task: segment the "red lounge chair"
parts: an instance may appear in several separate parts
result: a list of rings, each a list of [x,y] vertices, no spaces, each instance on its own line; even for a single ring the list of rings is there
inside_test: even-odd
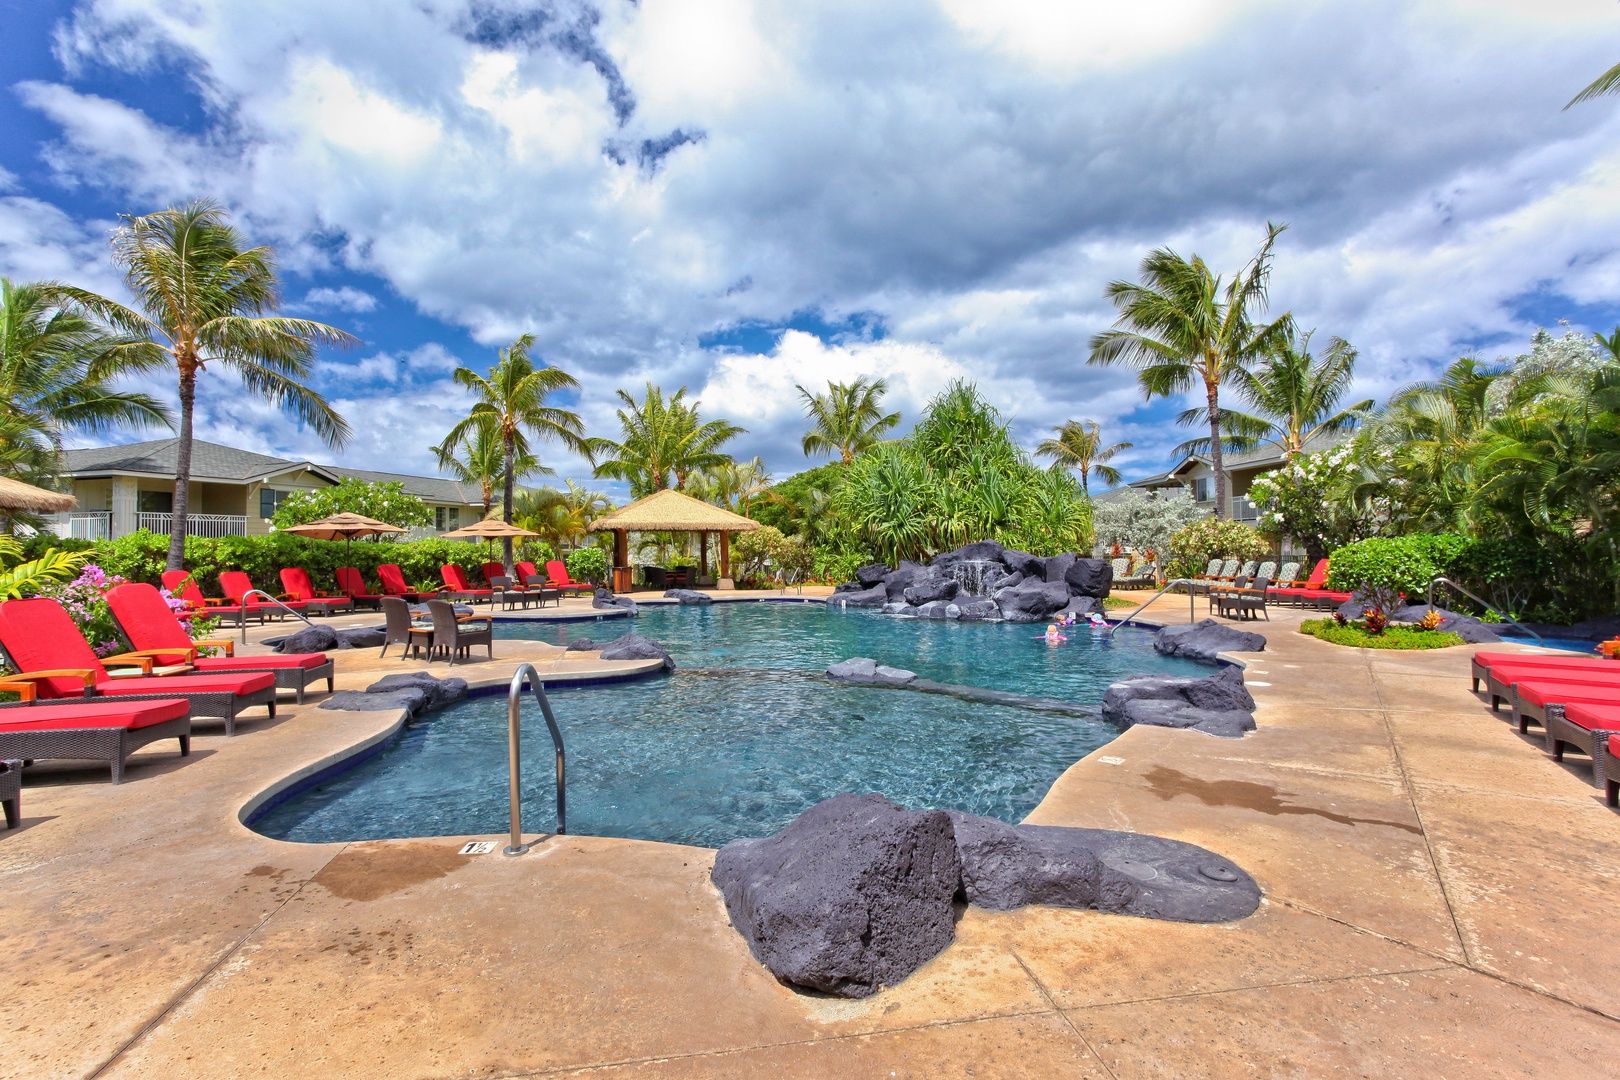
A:
[[[106,696],[128,699],[186,698],[194,716],[223,717],[227,735],[234,734],[235,718],[244,709],[260,704],[267,706],[271,719],[275,716],[275,677],[269,672],[198,674],[151,675],[155,656],[139,652],[98,659],[63,606],[50,598],[36,598],[0,602],[0,650],[18,675],[7,676],[7,681],[34,683],[39,699],[52,699]],[[106,665],[139,666],[142,677],[112,677]]]
[[[494,590],[487,588],[479,589],[471,586],[462,567],[454,564],[446,564],[441,567],[441,576],[447,589],[454,597],[473,600],[491,598]]]
[[[1568,669],[1602,671],[1620,671],[1620,663],[1566,653],[1561,654],[1481,651],[1472,656],[1472,689],[1477,693],[1482,683],[1488,683],[1489,670],[1497,664],[1509,664],[1517,666],[1533,665],[1549,669]]]
[[[185,617],[193,619],[206,619],[211,618],[228,619],[239,624],[245,619],[246,613],[240,606],[233,606],[227,598],[206,598],[188,570],[165,570],[161,576],[164,588],[187,604],[188,608]]]
[[[1556,761],[1564,761],[1564,747],[1572,745],[1588,753],[1592,759],[1594,786],[1605,786],[1606,761],[1610,735],[1620,734],[1620,704],[1606,705],[1591,703],[1548,704],[1545,722],[1547,748]]]
[[[302,602],[310,613],[329,615],[336,611],[353,609],[355,602],[346,596],[334,596],[315,589],[308,573],[303,568],[281,568],[279,575],[285,595],[295,601]]]
[[[238,657],[234,655],[234,642],[229,638],[193,641],[184,627],[171,613],[155,588],[144,583],[127,583],[108,590],[106,597],[114,619],[127,640],[146,655],[153,655],[159,664],[190,664],[200,675],[227,672],[266,671],[274,673],[276,687],[295,690],[297,703],[303,703],[306,685],[324,678],[328,683],[328,693],[334,689],[334,662],[324,653],[286,654]],[[223,647],[226,656],[198,657],[199,647]],[[160,653],[165,649],[174,649],[173,653]]]
[[[381,607],[382,595],[369,593],[359,569],[351,567],[341,567],[335,572],[340,590],[353,601],[355,605],[376,609]]]
[[[256,588],[247,574],[240,571],[222,571],[219,576],[222,590],[231,601],[241,606],[250,614],[257,612],[262,623],[265,614],[270,614],[284,620],[289,610],[302,615],[306,605],[285,594],[276,597],[277,603],[269,603],[256,598],[249,600],[244,598]]]
[[[190,756],[190,704],[185,698],[41,702],[32,700],[0,705],[0,757],[30,760],[98,760],[110,764],[112,784],[120,783],[128,757],[137,749],[152,742],[172,737],[179,739],[181,757]],[[0,688],[31,695],[36,684],[0,678]],[[7,825],[16,827],[14,806],[7,806]]]
[[[407,586],[402,570],[397,564],[382,564],[377,567],[383,595],[400,597],[410,601],[421,600],[421,594]]]
[[[1280,598],[1281,602],[1299,604],[1305,593],[1324,590],[1329,570],[1329,559],[1320,559],[1308,578],[1302,582],[1283,583],[1283,587],[1272,587],[1271,593]]]
[[[1610,807],[1620,807],[1620,736],[1611,735],[1606,742],[1606,751],[1601,771],[1605,780],[1605,802]]]
[[[1588,686],[1567,683],[1524,681],[1513,685],[1514,715],[1521,733],[1527,732],[1529,723],[1533,721],[1545,727],[1548,706],[1579,704],[1620,705],[1620,687]]]
[[[1497,664],[1490,668],[1487,675],[1487,684],[1492,710],[1496,711],[1500,702],[1511,700],[1513,685],[1527,681],[1584,685],[1598,687],[1620,687],[1620,665],[1612,665],[1612,670],[1587,670],[1526,665]]]
[[[481,572],[485,578],[486,584],[490,584],[493,577],[509,577],[502,563],[492,561],[481,564]],[[514,583],[521,586],[523,582],[519,580]],[[516,570],[516,564],[513,569]]]
[[[519,579],[526,586],[531,578],[542,576],[536,568],[534,562],[522,561],[516,561],[513,566]]]
[[[565,592],[576,592],[581,591],[594,593],[594,586],[587,583],[574,582],[570,579],[564,562],[560,560],[550,560],[546,562],[547,576],[547,587],[561,590]]]

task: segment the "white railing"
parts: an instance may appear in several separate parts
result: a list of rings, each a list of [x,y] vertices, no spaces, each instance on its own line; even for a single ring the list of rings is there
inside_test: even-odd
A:
[[[188,513],[187,518],[187,535],[209,538],[247,535],[247,520],[245,515],[202,514]],[[145,529],[158,534],[169,534],[172,529],[173,514],[142,512],[136,515],[137,529]]]
[[[53,531],[62,538],[92,540],[103,540],[111,538],[111,511],[106,511],[69,512],[60,516],[53,525]]]
[[[1252,523],[1258,521],[1259,515],[1258,507],[1246,497],[1240,496],[1232,496],[1230,500],[1230,519],[1235,521]]]

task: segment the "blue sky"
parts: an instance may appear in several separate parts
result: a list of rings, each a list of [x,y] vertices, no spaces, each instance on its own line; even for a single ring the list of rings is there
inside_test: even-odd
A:
[[[1128,372],[1085,367],[1086,341],[1113,318],[1101,291],[1159,244],[1199,254],[1229,273],[1252,254],[1266,220],[1288,221],[1273,276],[1273,306],[1360,348],[1362,393],[1377,397],[1465,352],[1511,356],[1540,324],[1607,330],[1620,323],[1620,99],[1561,110],[1572,93],[1620,57],[1620,7],[1609,0],[1224,0],[1143,0],[1129,5],[1019,0],[819,0],[789,5],[738,0],[376,0],[0,2],[0,272],[17,279],[56,278],[117,294],[104,243],[117,218],[204,195],[223,201],[252,239],[278,248],[288,308],[354,332],[363,346],[323,357],[317,382],[358,430],[343,459],[362,467],[432,472],[428,451],[466,406],[448,375],[457,363],[484,368],[518,333],[534,332],[542,355],[581,379],[575,405],[594,434],[615,435],[614,389],[687,385],[706,410],[750,429],[734,446],[784,476],[803,467],[796,385],[881,374],[907,420],[952,377],[975,380],[1029,445],[1062,420],[1087,416],[1136,446],[1119,460],[1131,476],[1161,470],[1184,433],[1166,422],[1182,402],[1143,403]],[[333,457],[284,416],[239,404],[228,378],[208,373],[198,434],[274,454]],[[545,456],[561,475],[586,479],[586,465],[554,447]]]

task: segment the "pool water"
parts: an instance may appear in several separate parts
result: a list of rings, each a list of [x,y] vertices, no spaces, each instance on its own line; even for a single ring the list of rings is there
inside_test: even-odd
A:
[[[1596,649],[1599,642],[1594,640],[1561,639],[1548,637],[1538,640],[1527,635],[1509,634],[1502,633],[1500,637],[1504,643],[1547,648],[1596,656]]]
[[[550,695],[568,749],[569,831],[709,846],[776,831],[814,803],[841,792],[881,792],[902,805],[947,807],[1018,821],[1029,813],[1065,768],[1118,733],[1093,713],[1110,681],[1137,672],[1207,674],[1208,667],[1155,654],[1148,632],[1126,628],[1106,645],[1082,628],[1057,647],[1037,639],[1040,626],[917,621],[798,604],[748,603],[646,610],[640,620],[576,624],[506,624],[499,636],[610,638],[632,628],[666,645],[680,667],[673,677],[610,686],[553,690]],[[258,832],[285,840],[319,842],[413,836],[501,833],[507,824],[505,695],[474,699],[415,723],[387,750],[269,810],[251,823]],[[817,676],[827,665],[855,654],[911,669],[930,680],[1069,702],[1070,709],[977,703],[945,694],[831,684]],[[524,799],[526,828],[537,831],[554,828],[552,747],[532,701],[525,710]]]

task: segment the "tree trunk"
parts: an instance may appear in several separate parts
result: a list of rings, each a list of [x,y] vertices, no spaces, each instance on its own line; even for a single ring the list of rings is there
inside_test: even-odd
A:
[[[1082,484],[1082,491],[1084,496],[1089,498],[1089,467],[1083,463],[1080,468],[1080,476]]]
[[[180,409],[180,424],[177,447],[177,465],[172,497],[170,541],[165,570],[184,570],[184,553],[187,525],[193,434],[193,421],[196,379],[196,371],[182,361],[179,387]],[[252,508],[244,507],[245,513]]]
[[[508,432],[504,437],[503,521],[511,525],[514,497],[514,439]],[[512,577],[514,560],[513,537],[507,536],[502,539],[504,569],[508,577]]]
[[[1206,379],[1207,405],[1211,435],[1211,460],[1212,464],[1216,520],[1226,519],[1226,480],[1220,430],[1220,413],[1218,403],[1218,383]]]

